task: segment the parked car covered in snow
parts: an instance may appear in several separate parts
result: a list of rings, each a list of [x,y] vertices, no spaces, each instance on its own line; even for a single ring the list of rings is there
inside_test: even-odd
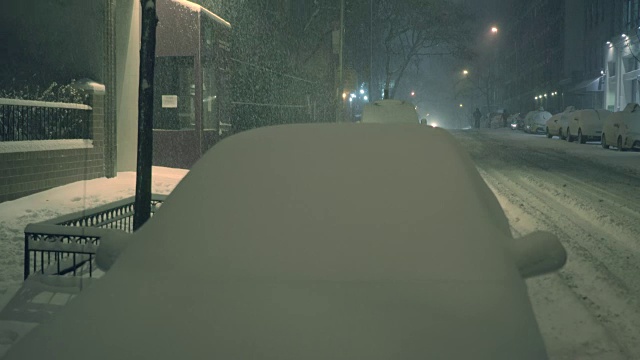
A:
[[[554,136],[558,136],[559,138],[564,140],[563,129],[566,129],[568,125],[569,119],[571,113],[576,110],[574,106],[569,106],[562,112],[554,115],[547,121],[546,126],[546,133],[548,138],[552,138]]]
[[[608,148],[613,145],[617,150],[621,151],[632,148],[640,148],[640,105],[636,103],[629,103],[623,111],[613,113],[604,123],[601,143],[603,148]]]
[[[54,358],[65,359],[114,359],[129,358],[164,359],[386,359],[547,359],[545,347],[530,303],[524,278],[559,269],[566,260],[565,250],[554,235],[540,231],[515,240],[501,206],[476,169],[475,164],[450,133],[440,129],[416,124],[313,124],[267,127],[244,132],[222,140],[200,159],[143,228],[128,237],[118,257],[109,251],[106,274],[50,321],[34,329],[9,350],[5,360]],[[103,238],[97,252],[99,261],[113,239]]]
[[[360,123],[383,123],[394,124],[405,123],[416,124],[420,123],[415,105],[409,102],[391,99],[383,99],[365,105]]]
[[[493,129],[500,128],[504,127],[504,118],[503,120],[504,109],[500,109],[496,111],[491,113],[489,127]]]
[[[528,133],[537,134],[546,134],[546,123],[548,119],[552,117],[552,114],[540,108],[539,110],[532,111],[527,114],[524,120],[524,131]]]
[[[574,111],[570,114],[568,123],[564,133],[568,142],[572,142],[576,140],[583,145],[586,141],[595,140],[600,141],[602,133],[602,129],[605,121],[611,115],[611,111],[600,109],[586,109]]]

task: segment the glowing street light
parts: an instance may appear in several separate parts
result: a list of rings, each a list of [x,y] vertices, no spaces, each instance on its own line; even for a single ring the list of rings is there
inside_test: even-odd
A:
[[[462,71],[463,75],[468,75],[469,73],[469,71],[465,69]]]
[[[411,91],[411,96],[414,97],[415,95],[415,91]]]
[[[492,28],[491,26],[491,31],[493,34],[497,34],[499,30],[498,27],[494,26]]]
[[[462,108],[464,107],[463,104],[459,104],[459,107]]]

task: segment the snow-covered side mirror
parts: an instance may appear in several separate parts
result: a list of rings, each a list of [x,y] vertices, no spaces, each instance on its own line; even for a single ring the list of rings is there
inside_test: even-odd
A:
[[[114,231],[108,235],[101,238],[100,243],[96,252],[96,263],[99,269],[106,271],[110,269],[120,255],[128,245],[130,241],[130,234],[122,231]]]
[[[567,259],[567,253],[564,247],[555,235],[551,233],[543,231],[537,231],[520,238],[514,240],[511,250],[516,259],[516,264],[523,278],[528,278],[556,271],[563,267]]]

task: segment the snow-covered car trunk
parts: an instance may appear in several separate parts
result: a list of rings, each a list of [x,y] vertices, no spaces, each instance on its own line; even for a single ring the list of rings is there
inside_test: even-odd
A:
[[[551,113],[541,110],[537,110],[528,113],[524,121],[525,125],[525,132],[536,134],[542,134],[546,133],[546,126],[547,120],[552,117]]]
[[[561,137],[559,138],[564,139],[563,129],[567,127],[570,115],[574,110],[575,112],[575,107],[569,106],[561,113],[556,114],[551,117],[546,123],[547,131],[547,137],[552,138],[550,137],[556,136]]]
[[[603,126],[602,145],[605,149],[613,146],[620,150],[631,148],[640,148],[640,105],[636,103],[629,103],[623,111],[615,112],[605,121]]]
[[[154,215],[141,229],[128,238],[127,244],[101,281],[82,293],[51,321],[33,330],[9,351],[5,359],[87,359],[145,358],[150,359],[250,359],[545,359],[546,353],[530,303],[523,278],[559,268],[567,254],[554,236],[537,232],[523,239],[513,239],[503,210],[466,153],[447,131],[418,125],[348,124],[281,125],[248,131],[223,140],[202,157]],[[121,245],[125,239],[113,239]]]
[[[573,112],[569,118],[566,130],[564,133],[569,143],[576,139],[580,144],[590,140],[600,140],[602,135],[602,131],[605,120],[611,115],[611,112],[607,110],[584,109]]]

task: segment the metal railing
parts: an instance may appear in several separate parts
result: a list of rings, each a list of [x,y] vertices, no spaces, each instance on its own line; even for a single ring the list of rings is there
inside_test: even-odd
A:
[[[84,104],[78,104],[7,99],[0,98],[0,141],[54,140],[65,139],[92,139],[92,107]]]
[[[90,210],[78,212],[35,224],[30,224],[25,228],[24,257],[24,280],[28,278],[30,274],[37,273],[48,275],[71,275],[76,276],[80,273],[92,277],[94,272],[94,260],[101,238],[117,232],[133,233],[134,196],[119,201],[101,206]],[[153,194],[150,206],[152,216],[165,200],[166,195]]]

